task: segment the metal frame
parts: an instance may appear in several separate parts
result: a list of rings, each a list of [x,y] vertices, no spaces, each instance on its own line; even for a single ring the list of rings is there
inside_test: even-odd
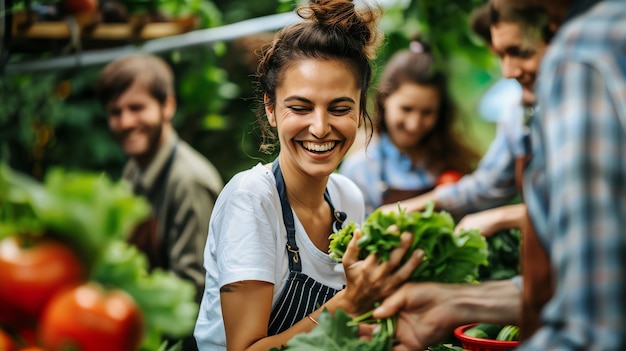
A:
[[[65,56],[21,62],[8,62],[5,66],[4,74],[9,74],[33,72],[47,71],[102,64],[109,62],[125,55],[138,52],[157,53],[170,51],[185,48],[210,44],[215,42],[232,40],[247,35],[279,29],[301,19],[294,13],[281,13],[242,21],[236,23],[213,28],[198,30],[178,35],[149,40],[141,44],[135,45],[127,45],[110,49],[86,51]]]

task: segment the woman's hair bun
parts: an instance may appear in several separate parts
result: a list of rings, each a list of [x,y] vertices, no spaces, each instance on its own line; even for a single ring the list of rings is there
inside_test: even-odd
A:
[[[347,0],[339,1],[335,0],[311,0],[308,8],[310,13],[310,19],[314,20],[323,26],[336,26],[348,29],[354,23],[346,22],[355,18],[354,11],[355,13],[355,6],[352,0]]]
[[[372,0],[371,4],[366,3],[369,0],[358,0],[364,3],[363,9],[358,8],[353,0],[309,0],[309,5],[300,7],[296,11],[299,16],[306,20],[315,22],[322,28],[328,28],[338,32],[343,33],[357,39],[361,46],[363,51],[370,60],[376,57],[376,49],[382,40],[382,36],[379,32],[376,26],[378,21],[382,14],[382,9],[379,4]]]

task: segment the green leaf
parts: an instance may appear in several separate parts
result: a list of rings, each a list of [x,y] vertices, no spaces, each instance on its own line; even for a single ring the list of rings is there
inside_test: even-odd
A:
[[[348,325],[352,318],[342,310],[338,309],[333,317],[327,309],[321,312],[318,318],[319,325],[308,333],[298,334],[288,342],[287,346],[279,350],[300,351],[320,350],[331,351],[382,351],[391,349],[391,345],[388,340],[393,340],[392,336],[387,334],[380,340],[374,339],[370,342],[358,338],[357,333],[357,327]],[[272,351],[279,351],[275,347]]]
[[[422,262],[411,276],[410,281],[423,281],[457,283],[467,283],[475,281],[478,276],[478,266],[487,265],[487,245],[484,237],[476,230],[463,230],[458,234],[454,234],[454,221],[450,214],[444,211],[435,211],[432,203],[425,207],[425,211],[408,214],[403,211],[384,213],[379,210],[374,211],[364,222],[361,228],[363,235],[357,243],[360,249],[360,259],[364,258],[371,254],[377,255],[380,262],[387,261],[392,250],[401,244],[399,233],[407,232],[413,234],[413,243],[404,258],[404,263],[417,248],[422,249],[425,254]],[[340,261],[354,232],[357,227],[355,223],[351,222],[339,231],[330,235],[330,255]]]
[[[150,213],[150,206],[145,199],[133,195],[127,184],[120,182],[113,182],[103,174],[84,172],[67,172],[60,168],[53,168],[47,173],[43,185],[28,176],[12,171],[6,164],[0,164],[0,218],[3,222],[0,226],[0,237],[15,234],[41,235],[45,233],[63,240],[73,246],[89,267],[97,259],[103,250],[111,240],[124,239],[136,225]]]
[[[69,172],[59,169],[53,169],[47,175],[43,184],[29,177],[13,171],[6,164],[0,164],[0,238],[11,235],[45,235],[57,237],[75,249],[85,262],[90,274],[90,280],[97,282],[109,289],[120,289],[131,295],[140,308],[147,326],[147,332],[141,350],[158,350],[162,345],[164,336],[175,338],[189,335],[193,329],[198,311],[198,305],[195,301],[195,289],[192,283],[181,279],[172,273],[159,270],[149,271],[146,256],[124,240],[137,223],[149,214],[151,206],[143,199],[135,196],[124,183],[111,181],[103,175],[83,172]]]
[[[114,288],[123,290],[130,294],[141,308],[150,333],[157,335],[165,334],[172,337],[178,337],[189,335],[193,329],[197,315],[199,306],[194,300],[195,289],[192,283],[181,279],[172,273],[157,269],[148,273],[146,257],[134,247],[122,241],[113,241],[106,248],[101,258],[95,265],[91,273],[91,279],[109,288]]]
[[[361,226],[362,236],[357,243],[360,250],[359,256],[361,260],[371,254],[376,254],[380,262],[388,261],[391,251],[401,245],[400,234],[406,232],[413,234],[413,242],[402,262],[406,262],[415,250],[420,249],[425,252],[421,263],[411,275],[408,281],[421,282],[472,283],[477,280],[479,267],[488,264],[488,253],[486,240],[478,230],[462,230],[458,233],[454,234],[455,224],[451,215],[444,211],[434,211],[434,203],[429,203],[424,211],[408,214],[400,208],[397,212],[384,213],[378,209],[369,215]],[[376,323],[380,325],[379,331],[370,342],[362,346],[356,336],[345,331],[342,321],[332,321],[339,324],[321,325],[314,330],[321,330],[306,339],[310,343],[306,346],[321,345],[323,338],[319,333],[333,327],[339,328],[342,344],[354,348],[327,348],[333,350],[354,350],[363,348],[369,350],[391,350],[395,326],[395,317],[379,320],[370,319],[370,312],[349,321],[349,325],[355,326],[359,323]],[[341,260],[357,226],[354,222],[350,222],[345,227],[330,235],[330,256]],[[342,318],[336,315],[336,319]]]

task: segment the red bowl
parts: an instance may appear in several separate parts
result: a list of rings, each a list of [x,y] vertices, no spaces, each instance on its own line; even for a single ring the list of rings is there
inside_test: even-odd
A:
[[[463,348],[470,351],[503,351],[512,350],[518,346],[520,342],[518,341],[503,341],[481,338],[472,337],[464,334],[464,331],[478,324],[477,322],[472,324],[464,325],[456,328],[454,331],[454,336],[460,340]]]

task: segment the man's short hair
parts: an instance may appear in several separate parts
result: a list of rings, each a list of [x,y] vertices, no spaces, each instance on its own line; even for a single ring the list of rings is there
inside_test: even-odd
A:
[[[101,104],[106,105],[120,96],[136,82],[139,82],[149,93],[154,98],[162,105],[169,96],[174,96],[174,82],[173,73],[169,65],[162,59],[154,55],[140,54],[134,54],[109,63],[100,73],[95,86],[96,95]]]
[[[473,32],[483,39],[487,45],[491,45],[491,34],[490,27],[491,23],[490,14],[490,7],[489,3],[486,3],[473,10],[470,16],[470,26]]]
[[[550,27],[549,15],[545,8],[541,6],[537,6],[523,5],[524,1],[513,1],[489,0],[489,21],[491,26],[496,25],[501,22],[512,22],[518,24],[525,38],[533,40],[539,39],[548,44],[555,33]]]

